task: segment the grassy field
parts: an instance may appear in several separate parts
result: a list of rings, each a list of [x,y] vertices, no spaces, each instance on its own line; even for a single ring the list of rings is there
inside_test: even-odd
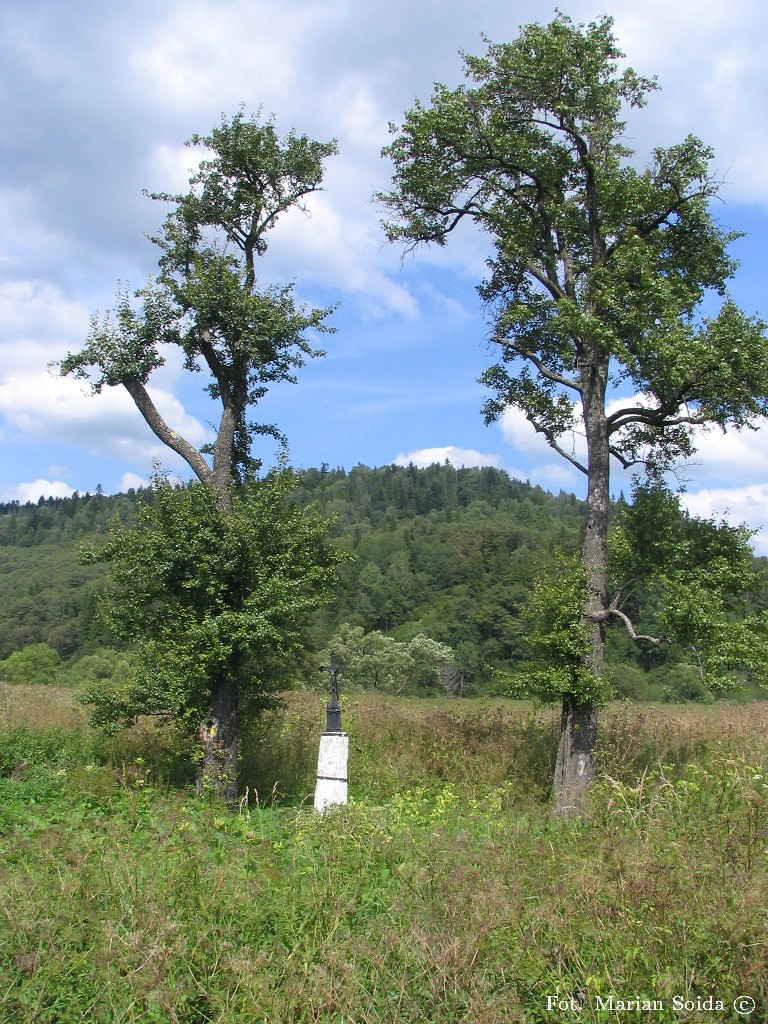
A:
[[[319,817],[310,809],[318,734],[324,720],[322,697],[295,694],[245,744],[242,778],[251,799],[237,814],[194,799],[179,742],[146,726],[109,742],[90,734],[73,691],[0,685],[0,1022],[315,1022],[355,1024],[652,1021],[767,1021],[768,1010],[768,704],[698,707],[615,705],[604,714],[598,782],[589,819],[572,823],[552,820],[546,802],[556,739],[556,715],[513,703],[387,701],[367,697],[346,702],[343,723],[350,735],[350,807]],[[756,1004],[748,1017],[733,1007],[740,997]]]

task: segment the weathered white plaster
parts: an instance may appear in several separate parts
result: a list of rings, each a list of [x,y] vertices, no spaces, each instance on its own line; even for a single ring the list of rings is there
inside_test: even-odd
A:
[[[348,779],[347,774],[349,739],[346,733],[323,733],[320,740],[316,788],[314,804],[315,809],[321,813],[330,805],[348,804]]]

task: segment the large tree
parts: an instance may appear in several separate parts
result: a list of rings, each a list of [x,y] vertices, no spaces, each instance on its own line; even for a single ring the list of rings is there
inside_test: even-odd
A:
[[[120,290],[114,313],[94,317],[84,348],[61,361],[61,373],[88,380],[95,394],[112,385],[126,388],[149,427],[166,446],[182,457],[225,515],[235,513],[237,489],[250,484],[259,464],[251,449],[255,434],[281,435],[274,425],[253,423],[248,414],[275,382],[294,380],[294,372],[309,357],[323,354],[313,347],[313,335],[331,330],[325,323],[331,309],[310,309],[296,302],[292,286],[259,283],[256,262],[267,250],[268,236],[282,214],[293,208],[304,209],[306,197],[321,187],[324,160],[336,152],[335,142],[321,143],[292,132],[280,139],[273,122],[239,113],[230,119],[223,118],[208,136],[194,136],[188,145],[202,149],[203,157],[185,195],[153,194],[152,198],[171,205],[161,232],[153,240],[160,249],[158,276],[133,295]],[[182,349],[186,370],[206,374],[205,391],[220,407],[218,427],[211,445],[198,449],[163,420],[148,387],[152,372],[163,364],[169,345]],[[235,643],[232,663],[206,675],[209,706],[205,721],[217,723],[216,735],[202,733],[205,753],[202,772],[231,797],[236,771],[238,690],[234,669],[243,652]],[[218,544],[230,529],[201,522],[201,530],[209,530],[212,544]],[[246,597],[232,590],[233,612]],[[115,550],[136,554],[134,546]]]
[[[211,486],[196,481],[185,487],[174,486],[164,477],[156,479],[148,498],[138,506],[135,526],[114,525],[107,543],[86,553],[86,560],[108,562],[111,571],[103,611],[115,637],[133,644],[132,669],[122,681],[95,682],[87,693],[93,723],[110,731],[132,724],[140,715],[174,721],[191,743],[198,737],[201,762],[197,788],[218,791],[231,803],[236,799],[238,733],[274,702],[274,692],[289,681],[306,636],[310,612],[329,599],[341,556],[327,543],[328,521],[310,507],[301,507],[290,498],[297,479],[285,467],[235,489],[231,506],[225,511]]]
[[[480,292],[491,312],[492,338],[501,356],[482,378],[494,393],[484,409],[488,422],[517,406],[554,450],[587,477],[587,507],[582,556],[588,582],[581,621],[589,636],[584,666],[594,685],[563,691],[562,730],[555,782],[555,807],[566,815],[579,806],[594,772],[593,753],[597,724],[595,693],[602,668],[606,623],[623,620],[608,591],[606,572],[611,460],[659,475],[694,451],[695,427],[750,427],[768,411],[768,351],[764,324],[740,311],[725,292],[736,266],[726,250],[734,235],[716,224],[710,209],[722,186],[711,170],[712,151],[693,135],[673,147],[655,149],[646,168],[639,167],[624,137],[623,109],[644,106],[656,82],[617,66],[622,57],[608,16],[584,27],[559,14],[549,25],[527,25],[511,44],[489,44],[485,56],[464,56],[469,83],[452,90],[437,84],[430,106],[416,102],[385,153],[394,163],[394,188],[380,197],[392,213],[385,226],[389,239],[412,247],[422,243],[443,244],[462,221],[474,221],[489,237],[493,252]],[[702,316],[702,303],[716,298],[720,308],[711,316]],[[573,431],[585,437],[585,455],[572,443]]]

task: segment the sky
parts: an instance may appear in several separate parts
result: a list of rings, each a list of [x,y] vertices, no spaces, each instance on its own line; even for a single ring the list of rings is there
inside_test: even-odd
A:
[[[399,123],[417,98],[427,103],[436,80],[453,87],[462,81],[461,52],[484,53],[483,37],[510,42],[524,23],[551,20],[555,6],[531,0],[285,0],[128,0],[118,5],[93,0],[3,0],[0,17],[0,500],[28,500],[104,489],[108,494],[146,483],[156,462],[185,477],[190,473],[157,441],[121,387],[93,398],[84,383],[60,378],[51,364],[81,347],[93,313],[111,308],[118,284],[139,289],[156,267],[157,250],[145,237],[160,226],[167,209],[142,193],[184,191],[196,155],[182,143],[238,110],[273,114],[281,133],[293,128],[318,140],[338,139],[339,155],[328,162],[323,191],[310,199],[310,216],[289,212],[272,233],[261,276],[276,282],[294,281],[298,298],[313,306],[339,305],[332,319],[337,333],[322,340],[327,354],[299,371],[298,384],[277,386],[260,405],[258,419],[277,424],[288,436],[291,461],[297,467],[409,464],[493,465],[552,491],[584,492],[584,478],[545,445],[516,411],[485,427],[480,410],[487,394],[477,380],[493,360],[485,314],[475,288],[485,275],[486,240],[469,226],[442,248],[408,255],[385,242],[373,193],[389,185],[391,168],[381,155],[390,122]],[[628,138],[642,160],[657,145],[671,145],[693,132],[715,149],[714,169],[726,180],[715,214],[723,225],[747,233],[731,247],[740,264],[730,292],[746,312],[768,318],[768,173],[768,23],[758,0],[681,0],[672,6],[665,0],[560,0],[559,9],[577,22],[612,14],[619,43],[637,72],[657,76],[662,90],[628,120]],[[724,517],[755,529],[755,551],[768,555],[768,432],[703,432],[696,457],[680,471],[687,506],[697,515]],[[211,438],[214,411],[201,397],[199,376],[189,377],[171,352],[149,389],[170,425],[197,446]],[[629,491],[629,478],[614,470],[612,489]],[[269,465],[275,448],[267,439],[259,453]]]

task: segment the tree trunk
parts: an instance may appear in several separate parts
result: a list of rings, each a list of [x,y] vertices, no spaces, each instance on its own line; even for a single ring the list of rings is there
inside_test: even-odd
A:
[[[123,385],[130,395],[142,416],[160,441],[183,458],[201,482],[209,484],[213,481],[210,468],[200,452],[196,449],[184,438],[169,427],[165,422],[155,406],[144,385],[138,380],[128,375],[122,378]]]
[[[583,369],[582,379],[583,412],[588,452],[588,484],[586,525],[582,556],[588,575],[588,593],[583,620],[590,633],[591,644],[586,657],[587,666],[599,677],[602,673],[605,637],[604,621],[601,615],[607,607],[607,550],[610,454],[605,408],[605,397],[608,365],[606,361],[596,359]],[[566,817],[580,813],[585,809],[588,788],[595,776],[594,749],[597,737],[597,709],[592,701],[567,696],[562,704],[561,734],[553,786],[553,813]]]
[[[597,733],[597,711],[592,701],[578,703],[572,698],[566,698],[563,703],[561,718],[561,736],[558,750],[553,788],[553,813],[558,816],[570,817],[584,812],[587,791],[595,775],[594,758],[593,754]]]
[[[213,791],[223,797],[231,807],[237,804],[237,685],[232,679],[220,685],[212,695],[209,713],[200,725],[200,738],[203,750],[203,759],[198,771],[197,780],[198,795]]]

